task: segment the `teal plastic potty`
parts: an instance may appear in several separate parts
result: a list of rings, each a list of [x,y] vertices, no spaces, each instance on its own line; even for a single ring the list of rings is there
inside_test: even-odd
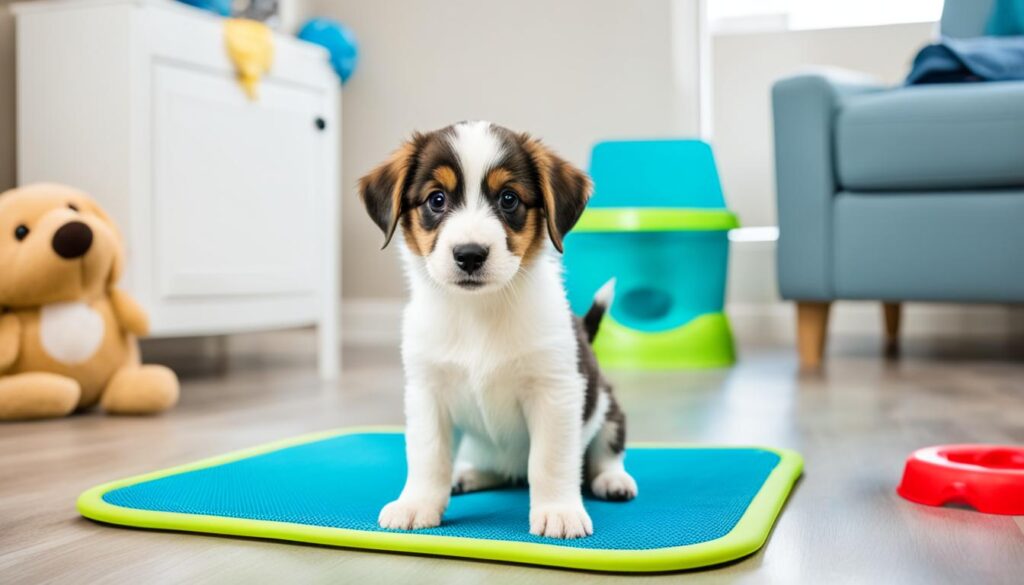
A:
[[[628,369],[659,369],[725,367],[735,362],[735,353],[729,322],[723,310],[729,249],[728,230],[739,226],[735,215],[726,208],[710,145],[698,140],[658,140],[654,141],[613,141],[598,143],[592,151],[591,172],[596,190],[581,218],[565,240],[566,283],[572,309],[578,316],[586,313],[597,290],[612,277],[616,278],[615,298],[594,342],[595,353],[603,366]]]

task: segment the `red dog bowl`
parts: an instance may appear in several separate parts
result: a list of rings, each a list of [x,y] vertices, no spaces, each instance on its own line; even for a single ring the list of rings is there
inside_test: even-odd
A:
[[[907,460],[903,477],[897,491],[904,498],[920,504],[939,506],[949,503],[966,504],[983,513],[1011,515],[1024,515],[1024,447],[1013,446],[965,444],[929,447],[914,452]]]

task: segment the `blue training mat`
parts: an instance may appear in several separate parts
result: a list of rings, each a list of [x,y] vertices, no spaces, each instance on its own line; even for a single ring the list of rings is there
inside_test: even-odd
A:
[[[640,495],[631,502],[605,502],[586,494],[586,507],[594,522],[594,535],[569,541],[530,536],[528,488],[519,487],[453,496],[440,528],[412,531],[383,530],[375,523],[380,509],[399,494],[405,479],[404,436],[393,429],[366,428],[320,433],[91,488],[78,499],[82,515],[99,521],[130,526],[268,538],[352,547],[466,557],[608,571],[663,571],[718,564],[759,550],[803,465],[800,456],[790,451],[763,448],[701,447],[670,445],[629,446],[626,463],[639,485]]]

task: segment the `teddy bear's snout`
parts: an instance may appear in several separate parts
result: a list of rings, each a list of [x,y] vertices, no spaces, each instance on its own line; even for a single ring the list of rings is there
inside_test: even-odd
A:
[[[53,236],[52,247],[59,256],[66,259],[73,259],[81,257],[87,253],[93,242],[93,232],[85,223],[78,221],[71,221],[59,228]]]

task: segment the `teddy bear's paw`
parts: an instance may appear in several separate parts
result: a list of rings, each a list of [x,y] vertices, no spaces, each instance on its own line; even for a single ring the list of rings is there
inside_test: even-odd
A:
[[[50,418],[65,416],[71,413],[78,405],[81,394],[80,386],[74,379],[55,374],[40,372],[29,372],[15,375],[0,377],[0,420],[20,420]]]
[[[155,365],[125,367],[116,373],[104,392],[101,401],[101,406],[107,413],[130,415],[152,414],[169,409],[177,402],[179,394],[179,384],[176,375],[167,367]]]

